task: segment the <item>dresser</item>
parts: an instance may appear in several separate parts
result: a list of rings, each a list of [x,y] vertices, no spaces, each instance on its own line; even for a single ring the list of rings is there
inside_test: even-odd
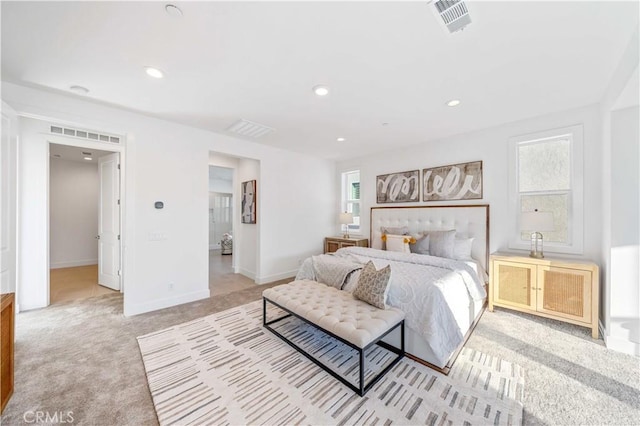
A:
[[[598,339],[599,295],[599,267],[593,262],[547,258],[540,259],[505,253],[493,253],[490,260],[489,312],[494,310],[494,305],[591,328],[593,338]]]
[[[14,387],[14,334],[15,306],[14,293],[7,293],[0,296],[0,341],[1,345],[0,352],[0,413],[3,411],[13,393]]]
[[[326,237],[324,245],[324,253],[332,253],[343,247],[357,246],[358,247],[368,247],[369,243],[368,239],[364,238],[356,238],[352,237],[348,238],[338,237]]]

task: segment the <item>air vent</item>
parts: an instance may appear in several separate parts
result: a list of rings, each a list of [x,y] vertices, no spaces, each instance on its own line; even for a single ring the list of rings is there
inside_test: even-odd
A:
[[[272,128],[258,123],[257,123],[242,119],[227,128],[227,131],[238,134],[244,136],[255,138],[259,138],[264,136],[276,130]]]
[[[52,125],[50,128],[50,133],[61,135],[70,136],[78,138],[91,140],[119,144],[122,139],[118,136],[113,135],[76,129],[65,127]]]
[[[437,0],[434,4],[436,11],[448,29],[450,33],[453,33],[464,29],[471,21],[465,2],[461,0]]]

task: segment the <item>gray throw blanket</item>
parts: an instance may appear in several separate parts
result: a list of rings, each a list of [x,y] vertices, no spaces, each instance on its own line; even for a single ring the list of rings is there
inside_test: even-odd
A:
[[[363,265],[329,255],[317,255],[309,258],[304,261],[295,279],[310,279],[336,288],[341,289],[349,276],[352,272],[362,269]]]

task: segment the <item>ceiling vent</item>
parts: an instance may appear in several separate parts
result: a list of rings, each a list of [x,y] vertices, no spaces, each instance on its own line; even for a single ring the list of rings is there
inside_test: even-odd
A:
[[[84,139],[95,141],[114,143],[120,143],[121,139],[119,136],[95,132],[93,131],[83,130],[52,125],[50,128],[50,132],[53,134],[68,136]]]
[[[244,136],[255,138],[259,138],[264,136],[276,130],[275,129],[258,123],[252,122],[248,120],[241,119],[230,126],[226,130],[230,132],[238,134]]]
[[[453,33],[464,29],[471,21],[465,2],[461,0],[435,0],[434,5],[436,12],[448,29],[450,33]]]

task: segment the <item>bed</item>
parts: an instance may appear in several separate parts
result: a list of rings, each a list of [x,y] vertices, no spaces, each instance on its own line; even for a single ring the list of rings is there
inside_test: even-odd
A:
[[[458,205],[452,206],[372,207],[370,215],[370,248],[354,247],[343,248],[331,255],[314,256],[304,261],[295,279],[312,279],[349,291],[355,288],[360,268],[370,260],[378,269],[390,264],[392,270],[388,300],[389,305],[399,308],[406,313],[406,328],[405,343],[407,355],[435,369],[447,374],[482,313],[486,304],[486,289],[489,246],[489,205]],[[384,251],[383,230],[402,229],[408,231],[408,235],[419,237],[424,231],[440,231],[455,230],[456,237],[470,242],[471,259],[453,259],[421,254]],[[386,340],[395,342],[399,337],[391,334]]]

